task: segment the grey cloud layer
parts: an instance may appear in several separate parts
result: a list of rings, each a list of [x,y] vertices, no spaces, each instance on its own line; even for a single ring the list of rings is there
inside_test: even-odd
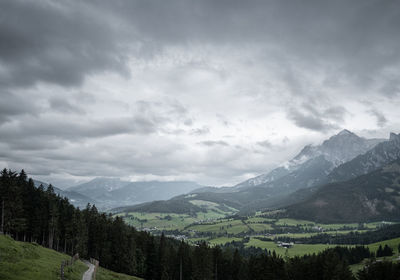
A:
[[[0,71],[0,85],[14,87],[29,86],[39,81],[54,83],[64,86],[73,86],[81,84],[85,76],[94,72],[110,70],[126,73],[128,71],[124,63],[122,35],[116,33],[115,27],[111,23],[107,15],[99,17],[94,6],[78,1],[65,2],[37,1],[20,1],[2,1],[0,13],[0,60],[5,71]]]
[[[288,156],[294,144],[289,141],[277,146],[277,139],[288,139],[282,126],[293,125],[308,132],[315,132],[321,136],[329,134],[345,125],[354,110],[361,111],[376,121],[376,127],[384,129],[396,116],[395,112],[387,112],[378,104],[368,104],[360,109],[346,101],[381,100],[395,103],[400,93],[400,2],[371,0],[340,1],[238,0],[153,0],[45,1],[3,0],[0,6],[0,162],[20,168],[26,165],[36,174],[50,174],[52,170],[82,176],[126,176],[134,174],[181,175],[196,179],[215,176],[215,182],[236,180],[253,172],[261,172],[283,158],[277,151]],[[273,130],[269,125],[279,113],[281,118]],[[274,133],[280,129],[282,134],[274,140]],[[118,81],[126,81],[125,88],[119,87]]]
[[[54,108],[57,114],[50,115],[42,114],[34,117],[22,118],[18,121],[7,122],[0,126],[0,140],[8,144],[11,148],[24,149],[31,147],[35,149],[42,147],[51,146],[52,141],[58,140],[67,141],[82,141],[88,138],[100,138],[124,134],[143,134],[145,135],[161,131],[167,132],[163,128],[165,124],[178,122],[185,123],[188,118],[186,114],[186,109],[180,104],[176,102],[171,102],[167,103],[157,102],[138,101],[132,108],[132,115],[124,117],[84,118],[81,115],[83,109],[70,104],[67,100],[63,102],[57,99],[50,99],[50,112],[54,112]],[[24,114],[30,112],[20,105],[30,106],[22,102],[15,104],[15,107],[8,108],[9,114],[6,110],[6,117],[12,114]],[[40,142],[35,145],[35,141]]]
[[[384,114],[380,112],[375,109],[373,109],[369,111],[370,114],[376,118],[377,124],[380,127],[384,127],[387,122],[387,120]]]
[[[330,131],[339,128],[339,124],[343,123],[345,117],[348,113],[344,107],[340,106],[330,107],[326,109],[322,110],[318,107],[321,105],[314,101],[315,102],[309,103],[305,103],[299,108],[290,108],[288,112],[288,117],[296,123],[300,127],[301,127],[316,131]]]
[[[2,1],[0,33],[0,58],[5,69],[1,72],[0,81],[2,85],[17,86],[28,86],[38,81],[50,82],[68,86],[81,84],[86,75],[102,71],[115,71],[126,74],[128,70],[125,63],[127,51],[135,51],[139,47],[141,56],[159,51],[167,45],[186,44],[190,43],[221,44],[233,43],[241,45],[262,44],[268,49],[279,49],[276,55],[285,63],[293,58],[307,60],[311,63],[337,63],[346,74],[356,81],[368,83],[379,77],[380,71],[399,63],[400,55],[399,29],[400,23],[400,3],[396,1],[339,1],[323,2],[314,0],[298,2],[288,1],[214,1],[209,0],[197,1],[107,1],[85,2],[77,1],[59,2],[37,1],[13,1]],[[395,72],[392,77],[388,77],[383,86],[385,90],[398,86],[398,80]]]

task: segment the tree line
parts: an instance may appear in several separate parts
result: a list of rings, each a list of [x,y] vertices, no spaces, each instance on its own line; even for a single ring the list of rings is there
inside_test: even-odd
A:
[[[354,249],[343,247],[328,249],[318,254],[290,258],[279,256],[274,252],[257,249],[226,247],[209,247],[205,242],[192,246],[184,242],[168,238],[163,235],[157,237],[145,232],[139,231],[123,222],[122,217],[113,217],[109,214],[98,212],[95,206],[89,205],[81,210],[71,205],[67,199],[55,194],[51,185],[46,189],[42,186],[36,188],[32,179],[28,179],[24,171],[18,173],[4,169],[0,175],[1,231],[21,241],[35,242],[47,247],[70,254],[79,253],[81,257],[98,259],[101,266],[115,271],[138,276],[150,280],[186,279],[197,280],[223,279],[228,280],[253,280],[276,279],[290,280],[313,279],[319,280],[338,279],[355,279],[349,268],[348,264],[356,261],[368,253],[365,249]],[[400,264],[387,264],[374,268],[376,264],[371,264],[368,269],[364,269],[359,279],[399,279]],[[377,278],[369,278],[372,273],[378,274]],[[387,278],[378,278],[383,274]]]
[[[297,242],[307,244],[369,244],[396,238],[400,236],[400,224],[388,224],[381,227],[374,231],[362,232],[353,231],[346,234],[340,234],[334,235],[323,233],[315,235],[310,236],[306,238],[296,238],[287,236],[283,237],[279,237],[281,241],[290,242]]]

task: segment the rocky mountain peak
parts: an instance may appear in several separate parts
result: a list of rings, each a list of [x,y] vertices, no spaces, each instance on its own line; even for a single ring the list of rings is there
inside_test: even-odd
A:
[[[363,138],[358,136],[354,133],[346,129],[344,129],[337,134],[332,136],[328,139],[324,141],[322,145],[335,141],[359,141],[363,139]]]
[[[293,158],[289,161],[284,163],[279,167],[266,174],[261,175],[250,179],[235,186],[240,188],[245,187],[251,187],[267,183],[272,184],[273,182],[286,176],[295,176],[294,172],[302,172],[307,167],[310,174],[314,174],[311,167],[308,167],[307,162],[324,161],[326,169],[323,173],[327,174],[333,170],[336,167],[344,163],[353,159],[359,155],[363,154],[370,150],[377,144],[385,140],[383,139],[368,139],[358,136],[354,133],[346,129],[344,129],[337,134],[332,136],[319,145],[307,145]],[[310,180],[316,181],[314,177],[310,175]],[[394,135],[393,139],[398,136],[400,144],[400,136]]]
[[[358,136],[356,135],[352,132],[346,129],[344,129],[338,133],[337,136],[349,135],[353,135]]]
[[[297,161],[298,160],[305,156],[309,157],[313,155],[314,154],[317,147],[314,146],[310,144],[304,146],[302,150],[300,152],[293,160]]]
[[[389,141],[399,141],[400,143],[400,133],[398,134],[396,134],[392,132],[390,134]]]
[[[367,139],[358,136],[352,132],[347,130],[342,130],[342,131],[326,140],[322,144],[320,148],[321,152],[325,157],[329,161],[333,163],[337,166],[354,158],[357,156],[366,152],[372,148],[378,143],[383,140],[377,139]]]
[[[305,146],[301,151],[292,161],[292,163],[297,163],[301,158],[303,163],[305,159],[315,158],[322,155],[330,162],[335,166],[347,161],[362,153],[368,151],[372,146],[368,140],[358,136],[352,132],[346,129],[344,129],[337,134],[332,136],[328,139],[324,141],[321,145],[314,146],[310,145]]]

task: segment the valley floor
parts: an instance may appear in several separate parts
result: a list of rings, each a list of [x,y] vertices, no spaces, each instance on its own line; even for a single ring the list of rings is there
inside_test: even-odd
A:
[[[298,239],[307,239],[322,234],[326,234],[332,237],[349,234],[359,234],[373,231],[392,223],[384,222],[358,223],[326,224],[303,220],[284,218],[277,218],[264,213],[258,213],[257,215],[249,217],[239,217],[235,216],[227,217],[218,217],[205,213],[195,213],[191,215],[186,214],[166,213],[127,212],[118,214],[124,218],[125,222],[138,228],[144,230],[157,234],[163,232],[168,236],[184,240],[190,243],[195,244],[199,242],[205,241],[212,246],[219,245],[224,245],[235,241],[237,246],[254,247],[274,251],[279,255],[287,257],[299,256],[316,253],[338,245],[334,243],[330,244],[304,244],[297,242],[287,248],[279,245],[279,241],[284,242],[289,238]],[[398,257],[398,247],[400,243],[400,237],[370,244],[366,244],[372,252],[376,252],[380,244],[383,247],[386,243],[395,253],[394,258]],[[353,270],[364,267],[363,263],[352,266]],[[355,246],[351,245],[341,244],[340,246]]]

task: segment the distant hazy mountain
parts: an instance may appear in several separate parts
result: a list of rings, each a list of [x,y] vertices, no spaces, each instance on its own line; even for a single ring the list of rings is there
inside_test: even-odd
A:
[[[118,178],[106,178],[100,177],[94,179],[90,181],[67,189],[69,191],[74,191],[93,198],[99,197],[106,193],[116,190],[130,183],[126,181],[122,181]]]
[[[101,209],[108,209],[121,206],[137,204],[157,200],[166,200],[178,195],[188,193],[203,186],[193,182],[182,181],[166,182],[155,181],[143,182],[135,182],[121,181],[120,179],[106,178],[97,178],[86,183],[73,187],[67,189],[70,191],[74,191],[90,197],[96,200],[96,206]]]
[[[257,186],[270,187],[291,188],[294,184],[298,185],[294,189],[302,188],[312,186],[320,183],[322,179],[336,167],[366,152],[380,142],[384,141],[384,139],[367,139],[360,137],[353,133],[347,130],[342,131],[326,140],[320,145],[316,146],[310,145],[305,146],[298,155],[285,164],[277,168],[266,174],[261,175],[241,183],[235,186],[237,188],[245,188]]]
[[[55,193],[60,195],[62,197],[67,197],[72,204],[77,207],[83,208],[86,207],[87,203],[94,204],[97,202],[95,200],[84,195],[74,191],[62,190],[54,186],[53,185],[54,191]],[[41,185],[46,189],[48,188],[49,184],[37,180],[33,180],[36,187],[38,187]]]
[[[309,198],[300,203],[287,207],[287,212],[290,217],[309,219],[324,222],[360,222],[376,220],[400,220],[400,159],[399,159],[373,172],[342,182],[338,182],[325,185],[316,190]]]
[[[118,189],[106,193],[101,196],[97,197],[97,200],[103,201],[107,203],[109,207],[117,206],[129,205],[158,200],[166,200],[178,195],[188,193],[195,189],[202,187],[196,183],[183,181],[167,182],[151,181],[149,182],[132,182]]]
[[[206,212],[206,210],[201,207],[195,205],[186,200],[176,199],[172,199],[168,200],[159,200],[148,202],[141,204],[128,206],[118,207],[111,210],[115,213],[122,212],[135,212],[137,211],[149,213],[170,213],[187,214],[199,212]]]

